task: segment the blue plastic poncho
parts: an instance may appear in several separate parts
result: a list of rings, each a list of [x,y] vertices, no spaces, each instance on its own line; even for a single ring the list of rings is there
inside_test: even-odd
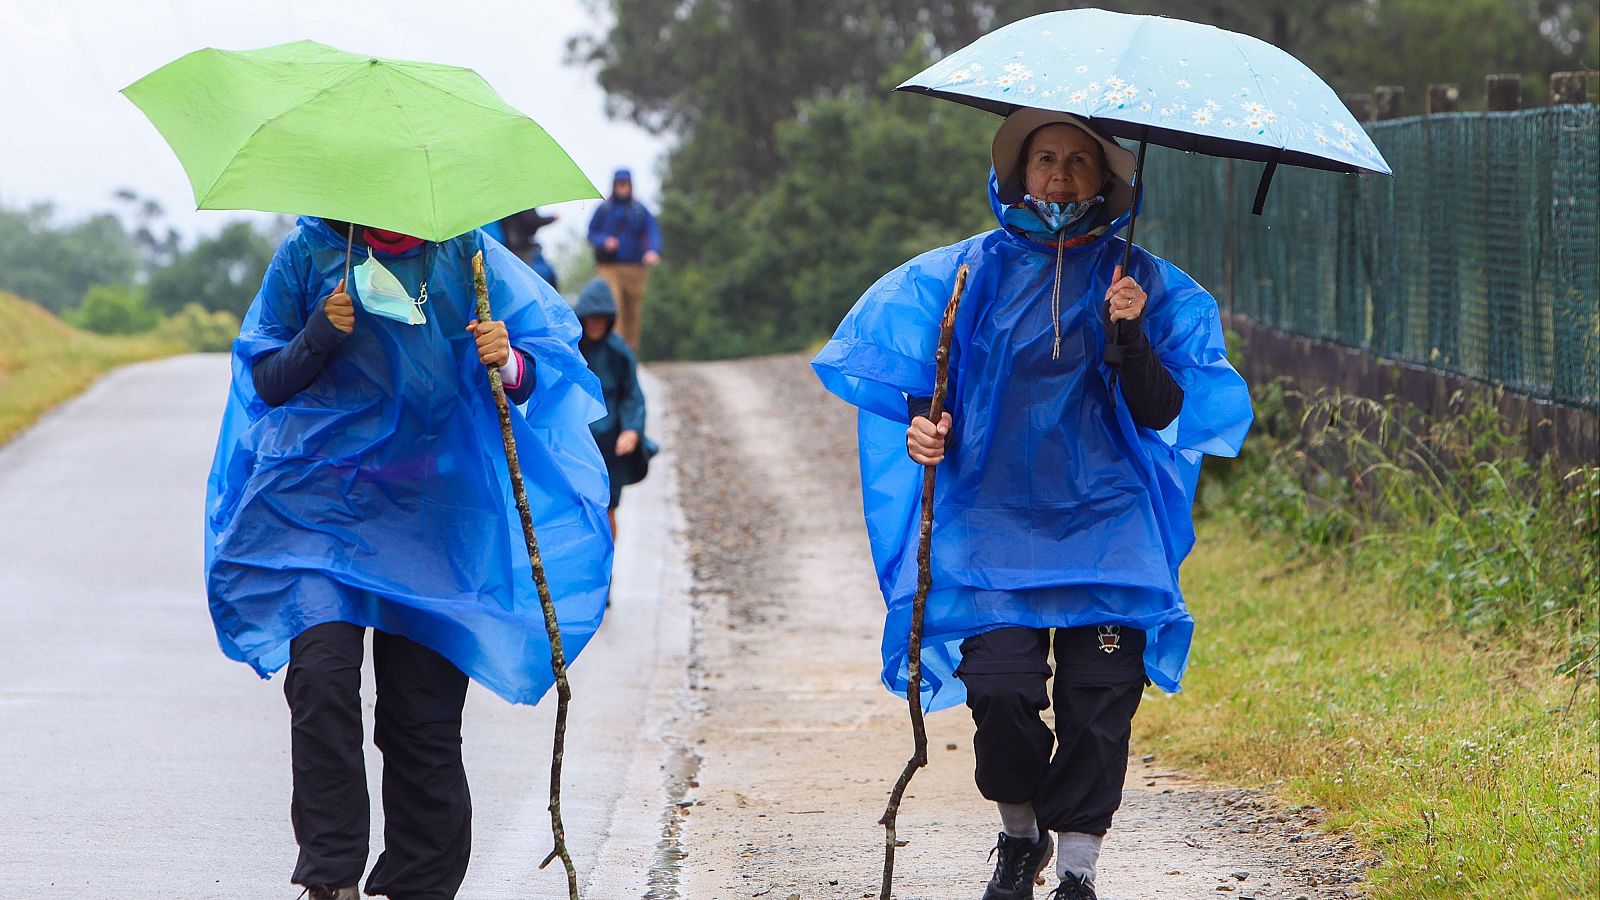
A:
[[[470,258],[481,248],[485,254],[491,310],[506,325],[513,345],[536,362],[536,391],[511,414],[521,467],[568,661],[576,658],[600,624],[609,583],[612,547],[606,515],[608,481],[587,423],[604,414],[598,384],[575,347],[581,330],[567,303],[502,246],[478,232],[383,259],[386,266],[413,292],[428,265],[427,324],[413,327],[366,313],[356,297],[356,325],[315,383],[281,407],[269,407],[255,394],[251,366],[292,339],[344,275],[346,238],[318,219],[303,219],[278,249],[234,344],[232,386],[207,489],[206,576],[210,606],[222,650],[267,676],[287,663],[290,639],[318,623],[344,621],[406,636],[439,652],[470,676],[511,702],[535,704],[553,682],[546,630],[509,484],[497,411],[467,323],[475,315]]]
[[[1007,625],[1039,628],[1118,624],[1147,631],[1146,673],[1161,689],[1179,690],[1194,626],[1178,586],[1178,567],[1194,543],[1191,509],[1202,454],[1236,456],[1252,418],[1246,384],[1226,360],[1220,317],[1214,299],[1176,266],[1135,247],[1129,272],[1149,295],[1144,327],[1156,351],[1185,393],[1180,417],[1162,433],[1133,425],[1125,404],[1113,397],[1109,368],[1101,361],[1105,340],[1104,297],[1126,243],[1113,235],[1127,222],[1124,214],[1094,241],[1063,252],[1061,358],[1052,360],[1051,300],[1057,250],[1000,229],[921,255],[883,277],[858,301],[812,364],[827,389],[857,407],[864,510],[879,583],[888,607],[882,648],[884,684],[900,694],[907,689],[908,626],[916,582],[922,470],[906,453],[907,397],[931,396],[939,325],[961,263],[971,266],[954,333],[948,406],[954,423],[936,486],[930,591],[922,656],[924,705],[933,710],[961,703],[966,691],[955,674],[963,638]],[[1004,213],[991,177],[990,198],[998,220]]]

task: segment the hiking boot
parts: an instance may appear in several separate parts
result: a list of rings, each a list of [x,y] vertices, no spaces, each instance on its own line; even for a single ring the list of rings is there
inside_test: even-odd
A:
[[[361,900],[360,892],[357,886],[352,886],[336,888],[327,886],[307,886],[301,896],[310,900]]]
[[[1098,900],[1093,884],[1087,877],[1069,873],[1049,896],[1048,900]]]
[[[1040,837],[1035,841],[1000,833],[997,844],[990,856],[998,855],[996,868],[983,896],[983,900],[1033,900],[1035,879],[1051,861],[1054,845],[1050,833],[1041,829]]]

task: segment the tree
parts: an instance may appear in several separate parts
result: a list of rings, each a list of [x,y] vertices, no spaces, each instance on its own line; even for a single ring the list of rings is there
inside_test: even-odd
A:
[[[142,269],[147,272],[169,263],[180,252],[181,238],[176,229],[165,223],[165,211],[160,202],[153,198],[143,196],[133,189],[124,187],[114,192],[113,196],[123,206],[124,214],[133,220],[130,235],[140,254]]]
[[[987,140],[973,141],[996,121],[986,113],[908,95],[851,89],[835,97],[803,103],[796,118],[777,129],[775,145],[788,164],[752,201],[718,213],[703,210],[679,194],[667,194],[662,217],[680,226],[666,235],[667,260],[653,286],[644,351],[651,356],[719,357],[806,348],[830,330],[850,305],[878,276],[923,251],[995,226],[984,192],[990,163]]]
[[[65,315],[66,321],[75,327],[102,334],[121,335],[145,333],[160,323],[160,314],[149,307],[144,289],[124,284],[114,285],[97,285],[89,289],[81,303]]]
[[[58,225],[54,208],[49,204],[38,204],[21,211],[0,207],[0,289],[34,300],[59,315],[79,302],[93,285],[132,283],[138,266],[138,255],[117,217],[103,213],[69,225]]]
[[[782,162],[776,147],[776,130],[803,100],[876,83],[912,50],[924,54],[968,43],[993,25],[1052,7],[1039,0],[984,2],[885,0],[865,4],[851,0],[690,0],[679,4],[648,0],[610,0],[613,25],[604,35],[581,35],[569,44],[569,61],[598,67],[598,80],[608,94],[611,111],[655,132],[672,132],[682,137],[683,167],[700,171],[718,203],[732,200],[778,170]]]
[[[908,257],[984,225],[981,176],[995,119],[924,98],[888,97],[897,79],[995,27],[1059,5],[1035,0],[972,2],[888,0],[865,4],[833,0],[595,0],[612,15],[605,33],[578,37],[569,46],[569,61],[595,66],[613,114],[678,139],[667,155],[660,208],[665,260],[654,278],[644,355],[729,355],[804,347],[821,338],[872,279]],[[1404,85],[1417,97],[1428,82],[1457,81],[1471,98],[1489,71],[1543,73],[1555,69],[1592,68],[1597,33],[1592,10],[1564,0],[1101,0],[1100,5],[1123,12],[1172,14],[1260,37],[1296,55],[1343,92],[1364,91],[1379,83]]]
[[[197,352],[227,352],[240,331],[240,317],[226,311],[209,311],[196,303],[190,303],[161,322],[156,333],[161,337],[178,342]]]
[[[242,315],[255,295],[275,250],[275,242],[247,221],[234,221],[216,235],[200,239],[193,248],[178,253],[171,262],[150,274],[148,285],[152,306],[167,313],[177,312],[190,303],[197,303],[207,310],[223,310]]]

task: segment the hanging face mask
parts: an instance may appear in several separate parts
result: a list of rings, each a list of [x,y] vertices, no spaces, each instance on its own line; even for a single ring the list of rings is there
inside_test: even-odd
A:
[[[1059,236],[1072,237],[1088,231],[1094,219],[1093,213],[1105,202],[1104,196],[1098,195],[1088,200],[1066,203],[1042,201],[1025,195],[1022,202],[1005,210],[1004,219],[1006,225],[1030,237],[1040,237],[1047,241],[1054,241]]]
[[[422,296],[418,299],[412,298],[399,280],[380,263],[376,259],[369,247],[369,258],[354,269],[354,275],[357,297],[364,309],[373,314],[411,325],[425,324],[427,320],[421,308],[426,301],[426,286],[422,290]]]

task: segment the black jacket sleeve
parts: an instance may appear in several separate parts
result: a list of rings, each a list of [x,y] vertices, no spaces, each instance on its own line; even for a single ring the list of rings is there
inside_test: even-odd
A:
[[[907,396],[908,418],[913,419],[918,417],[931,418],[932,397],[915,397]]]
[[[346,335],[332,324],[319,306],[310,317],[305,328],[284,347],[256,360],[253,366],[253,382],[257,393],[268,406],[280,406],[314,382],[325,366],[328,359],[342,344]]]
[[[1123,329],[1134,333],[1133,339],[1123,344],[1123,360],[1117,368],[1120,375],[1120,389],[1135,425],[1157,430],[1167,427],[1178,415],[1181,410],[1184,392],[1162,362],[1154,348],[1150,343],[1140,320],[1136,327]]]

